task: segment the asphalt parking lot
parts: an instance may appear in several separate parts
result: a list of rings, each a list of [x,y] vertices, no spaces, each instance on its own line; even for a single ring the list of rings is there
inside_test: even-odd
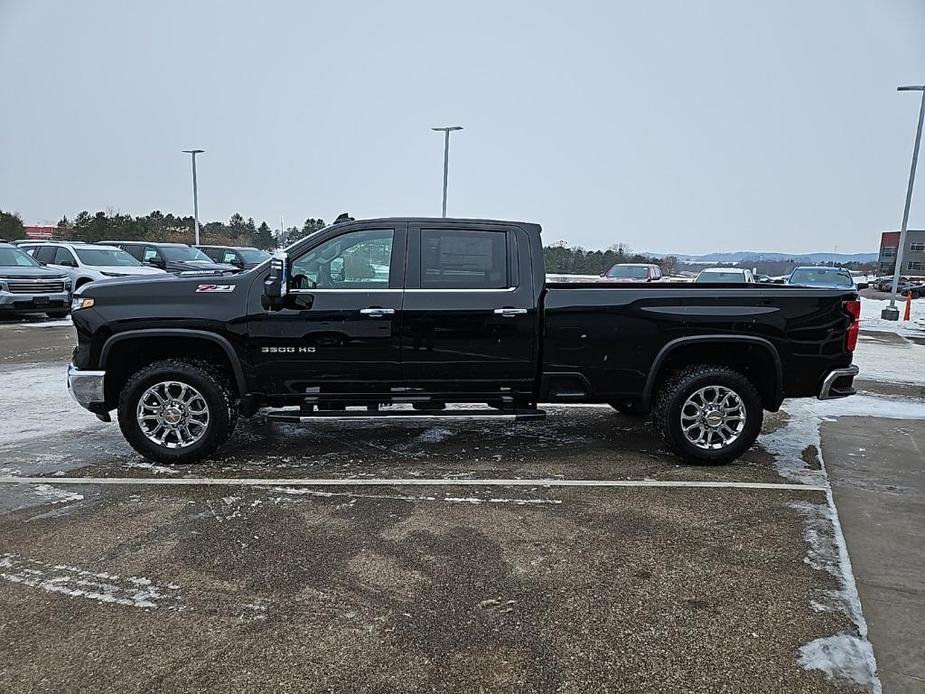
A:
[[[733,465],[715,468],[685,466],[666,453],[642,422],[601,407],[550,407],[545,422],[323,423],[307,428],[248,419],[215,459],[204,465],[167,467],[147,464],[124,443],[115,424],[101,424],[65,398],[62,373],[73,341],[69,327],[0,325],[0,479],[0,690],[7,691],[499,691],[878,691],[920,691],[916,624],[899,624],[888,589],[903,596],[906,616],[925,605],[913,560],[895,577],[877,570],[895,559],[891,542],[920,527],[924,488],[908,475],[925,434],[921,420],[897,421],[899,410],[917,416],[915,393],[888,402],[874,394],[859,396],[852,408],[819,412],[807,404],[767,418],[762,443]],[[900,526],[892,515],[870,523],[870,510],[896,499],[907,506]],[[877,467],[863,444],[877,435],[895,443]],[[860,592],[880,668],[880,680],[874,674]],[[833,493],[841,520],[833,517]]]

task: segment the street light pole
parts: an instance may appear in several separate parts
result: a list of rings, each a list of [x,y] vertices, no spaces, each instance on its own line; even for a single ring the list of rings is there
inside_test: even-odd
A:
[[[446,218],[447,196],[448,172],[448,158],[449,150],[450,132],[462,130],[463,126],[451,126],[447,127],[435,127],[431,129],[434,131],[444,132],[445,136],[444,159],[443,186],[442,209],[442,217]]]
[[[900,86],[896,91],[918,91],[922,93],[915,140],[900,233],[900,238],[895,256],[896,260],[891,291],[890,305],[882,310],[881,317],[888,320],[899,320],[899,311],[896,307],[896,297],[902,265],[903,256],[907,235],[907,229],[919,152],[925,115],[925,85],[918,86]]]
[[[199,246],[200,240],[200,231],[198,213],[198,193],[197,182],[196,155],[205,151],[197,148],[193,150],[183,150],[184,153],[191,154],[192,164],[192,180],[193,190],[194,212],[194,244]]]

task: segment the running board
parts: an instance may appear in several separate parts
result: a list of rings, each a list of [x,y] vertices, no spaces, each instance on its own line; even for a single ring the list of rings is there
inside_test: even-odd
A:
[[[363,410],[323,410],[306,414],[299,411],[285,410],[268,412],[266,416],[269,421],[292,423],[302,423],[320,420],[380,420],[384,419],[405,420],[436,420],[459,419],[471,420],[476,419],[484,420],[493,419],[524,421],[542,420],[546,417],[546,411],[535,409],[497,410],[492,409],[450,409],[429,411],[385,410],[374,412]]]

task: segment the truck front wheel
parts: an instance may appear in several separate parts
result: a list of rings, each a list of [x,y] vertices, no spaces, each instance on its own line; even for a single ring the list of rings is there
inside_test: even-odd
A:
[[[705,365],[696,365],[682,369],[666,380],[658,390],[653,411],[653,421],[660,435],[676,453],[689,462],[701,464],[723,464],[736,459],[753,444],[761,429],[763,417],[762,399],[754,386],[743,374],[728,367]]]
[[[188,463],[197,461],[208,456],[223,444],[233,432],[238,416],[230,386],[221,371],[206,362],[174,359],[165,359],[145,366],[131,376],[121,390],[118,406],[118,418],[122,433],[131,446],[145,458],[161,463]]]

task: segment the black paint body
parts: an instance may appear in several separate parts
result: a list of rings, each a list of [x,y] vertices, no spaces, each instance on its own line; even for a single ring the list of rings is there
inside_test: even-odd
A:
[[[282,311],[265,310],[261,299],[269,263],[233,276],[125,278],[93,282],[78,293],[95,299],[95,307],[74,312],[79,344],[74,357],[77,368],[106,371],[107,410],[115,407],[121,377],[140,361],[153,356],[197,356],[224,364],[242,397],[242,409],[326,401],[365,403],[406,401],[532,403],[550,401],[635,402],[645,411],[662,374],[684,363],[730,364],[747,372],[759,384],[766,409],[777,410],[783,398],[815,395],[828,371],[851,364],[845,338],[850,322],[842,302],[857,298],[854,291],[774,285],[644,284],[546,284],[539,225],[525,223],[475,220],[399,218],[345,222],[329,227],[295,244],[287,253],[294,259],[335,236],[365,229],[393,231],[388,286],[371,289],[303,289],[286,297]],[[508,286],[496,289],[421,289],[421,229],[498,232],[506,235]],[[384,309],[376,318],[362,310]],[[211,282],[221,289],[202,291]]]

